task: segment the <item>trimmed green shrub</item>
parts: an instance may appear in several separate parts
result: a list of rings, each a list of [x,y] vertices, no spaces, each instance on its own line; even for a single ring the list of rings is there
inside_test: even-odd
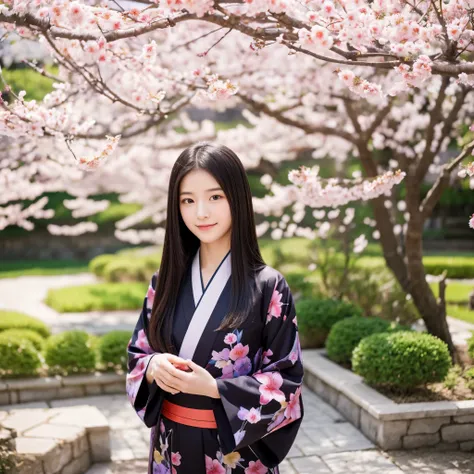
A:
[[[0,333],[8,329],[28,329],[32,330],[36,332],[45,338],[49,337],[51,334],[51,332],[47,325],[41,321],[33,317],[21,313],[9,311],[0,311]]]
[[[326,346],[328,357],[336,362],[346,364],[350,364],[353,350],[359,343],[362,339],[372,334],[387,332],[405,329],[397,324],[376,317],[368,318],[360,317],[356,316],[339,321],[332,326],[326,341]]]
[[[313,347],[323,347],[330,330],[335,323],[339,321],[350,317],[357,316],[362,317],[362,310],[354,304],[334,299],[312,298],[310,299],[302,299],[296,303],[296,312],[298,320],[299,331],[302,347],[306,348]]]
[[[52,373],[62,373],[64,374],[78,372],[90,372],[95,369],[96,357],[94,350],[91,346],[90,336],[86,332],[78,330],[67,331],[51,336],[46,343],[45,352],[45,359]]]
[[[7,335],[0,334],[0,377],[35,376],[42,363],[40,356],[38,352],[30,341],[26,339],[19,339],[11,337]]]
[[[52,289],[48,291],[45,302],[57,311],[62,313],[67,312],[104,311],[117,310],[133,310],[141,308],[147,289],[147,284],[138,282],[123,283],[102,283]]]
[[[308,280],[308,272],[300,271],[290,271],[285,273],[285,278],[291,290],[294,294],[300,293],[301,297],[307,298],[311,298],[315,292],[314,287],[314,283]]]
[[[102,254],[92,259],[89,263],[89,271],[99,277],[103,277],[105,268],[108,264],[116,258],[116,256],[112,254]]]
[[[98,349],[100,360],[107,368],[114,368],[119,366],[125,371],[127,367],[127,347],[131,337],[131,331],[126,331],[116,330],[108,333],[101,337],[98,344]]]
[[[38,352],[42,352],[45,343],[45,339],[40,335],[36,332],[30,329],[9,329],[0,333],[3,336],[7,336],[13,339],[20,340],[26,339],[26,340],[30,341]]]
[[[423,262],[426,274],[441,275],[446,268],[447,272],[447,278],[457,278],[461,279],[468,278],[474,278],[474,258],[465,256],[456,257],[442,256],[439,257],[435,256],[428,256],[423,258]]]
[[[131,281],[146,282],[150,282],[150,276],[159,268],[161,261],[161,255],[152,255],[145,257],[132,256],[126,257],[118,257],[106,264],[103,273],[105,279],[110,282],[126,282]]]
[[[474,331],[471,336],[467,342],[468,342],[468,353],[470,357],[473,361],[474,363]]]
[[[400,331],[402,332],[374,334],[363,339],[353,351],[352,362],[353,371],[362,376],[367,383],[374,385],[385,386],[393,388],[406,389],[414,388],[421,385],[443,381],[448,373],[452,363],[447,345],[439,339],[429,334],[410,331]]]

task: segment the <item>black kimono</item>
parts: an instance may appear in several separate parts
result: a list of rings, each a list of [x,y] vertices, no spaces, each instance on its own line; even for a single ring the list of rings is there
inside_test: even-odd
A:
[[[181,286],[174,317],[172,336],[180,357],[192,360],[209,371],[217,381],[220,399],[183,393],[173,395],[160,389],[156,383],[148,384],[145,375],[147,367],[154,352],[149,345],[145,331],[150,315],[155,291],[156,273],[152,278],[141,313],[128,347],[129,359],[127,381],[127,393],[130,401],[140,417],[151,430],[149,474],[279,474],[278,465],[285,457],[294,441],[303,417],[303,407],[301,395],[303,368],[294,304],[288,284],[280,273],[267,265],[256,274],[257,299],[244,325],[238,329],[226,331],[215,331],[228,310],[231,294],[231,266],[230,251],[225,257],[205,288],[203,286],[198,250]],[[161,415],[161,407],[165,398],[175,404],[190,408],[213,410],[218,429],[199,428],[174,422]]]

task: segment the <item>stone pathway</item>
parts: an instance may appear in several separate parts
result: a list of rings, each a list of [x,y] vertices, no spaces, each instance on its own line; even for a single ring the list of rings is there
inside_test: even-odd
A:
[[[281,474],[415,474],[474,474],[474,464],[472,453],[423,451],[393,451],[388,453],[382,452],[334,409],[305,387],[303,392],[306,413],[295,443],[286,459],[281,465]],[[95,406],[105,415],[111,427],[112,462],[93,465],[86,474],[145,474],[148,453],[149,431],[131,408],[124,395],[110,395],[93,397],[70,399],[20,405],[14,408],[47,407],[61,407],[85,404]]]
[[[49,289],[80,285],[98,283],[96,275],[86,273],[74,275],[42,276],[28,276],[9,279],[0,279],[0,309],[18,311],[39,318],[51,327],[53,333],[71,329],[81,329],[96,334],[102,334],[116,329],[125,330],[132,330],[138,318],[139,310],[133,311],[126,311],[104,312],[100,311],[81,313],[58,313],[43,302]]]

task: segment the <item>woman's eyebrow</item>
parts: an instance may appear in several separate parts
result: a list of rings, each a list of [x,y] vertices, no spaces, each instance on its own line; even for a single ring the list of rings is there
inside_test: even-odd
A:
[[[208,189],[204,192],[218,191],[222,191],[222,188],[210,188],[212,189]],[[183,191],[185,192],[181,192],[180,195],[187,194],[194,194],[191,192]]]

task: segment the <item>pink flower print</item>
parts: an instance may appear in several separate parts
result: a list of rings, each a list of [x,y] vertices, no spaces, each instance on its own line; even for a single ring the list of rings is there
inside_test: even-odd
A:
[[[268,468],[262,464],[260,460],[256,460],[258,461],[251,461],[250,460],[249,465],[245,470],[245,474],[265,474],[268,472]]]
[[[225,468],[221,465],[217,459],[213,459],[206,455],[205,458],[206,470],[206,474],[225,474],[226,472]]]
[[[181,463],[181,456],[179,452],[175,452],[177,453],[172,453],[172,457],[171,455],[172,460],[172,464],[176,466],[179,466]]]
[[[233,378],[233,372],[234,368],[232,363],[228,363],[222,370],[222,377],[220,377],[224,379],[229,378]]]
[[[135,346],[140,349],[144,351],[145,353],[149,353],[151,352],[151,348],[144,330],[142,328],[138,333],[137,339],[135,342]]]
[[[251,408],[248,413],[246,417],[246,419],[249,423],[253,424],[258,423],[261,419],[260,410],[255,408]]]
[[[230,351],[229,355],[230,359],[234,360],[235,361],[238,359],[246,357],[249,351],[249,347],[248,345],[244,346],[240,343],[239,343]]]
[[[237,337],[236,335],[232,333],[228,333],[225,337],[224,339],[224,343],[229,345],[233,344],[237,341]]]
[[[298,359],[298,354],[296,350],[293,351],[292,350],[289,356],[289,359],[294,365]]]
[[[155,293],[155,291],[151,285],[150,285],[148,289],[146,297],[147,299],[146,307],[151,310],[152,309]]]
[[[212,353],[212,359],[216,361],[222,360],[227,361],[229,360],[229,352],[230,352],[228,348],[226,348],[219,352],[213,350]]]
[[[298,327],[297,322],[297,317],[295,316],[292,321],[295,326]]]
[[[271,349],[267,349],[269,350],[264,351],[262,355],[263,360],[263,364],[268,364],[271,362],[269,358],[269,356],[272,356],[273,354],[272,350]]]
[[[286,418],[295,420],[301,417],[301,409],[299,399],[301,390],[300,386],[293,395],[293,393],[290,394],[290,399],[284,413]]]
[[[254,377],[262,384],[259,388],[260,394],[260,403],[264,405],[268,404],[270,401],[275,400],[279,402],[285,401],[285,396],[283,392],[279,389],[283,383],[282,375],[277,372],[271,372],[269,373],[254,374]]]
[[[240,407],[240,408],[237,415],[240,420],[245,421],[249,412],[250,411],[243,407]]]
[[[276,290],[274,290],[269,306],[267,316],[267,321],[270,321],[272,317],[278,318],[281,316],[281,312],[282,302],[281,304],[282,293],[281,293]]]

